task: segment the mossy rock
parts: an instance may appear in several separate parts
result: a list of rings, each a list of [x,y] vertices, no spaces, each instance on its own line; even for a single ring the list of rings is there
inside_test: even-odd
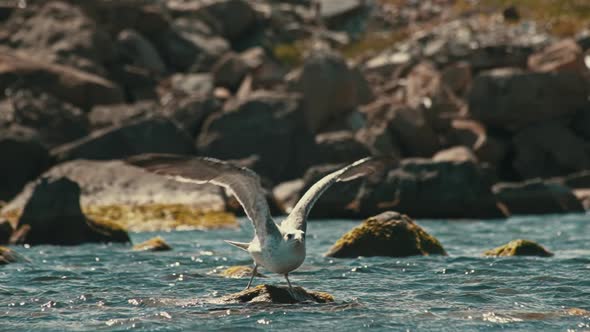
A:
[[[229,278],[247,278],[251,277],[252,271],[252,267],[244,265],[241,265],[237,266],[232,266],[220,272],[220,275]],[[256,272],[255,276],[258,277],[267,277],[257,272]]]
[[[342,236],[332,247],[325,256],[340,258],[352,258],[360,256],[380,256],[403,257],[417,255],[446,255],[445,250],[437,239],[430,235],[407,216],[391,211],[387,211],[364,221],[363,223]]]
[[[20,260],[18,255],[11,249],[4,247],[0,246],[0,265],[2,265],[10,263],[17,262]]]
[[[132,250],[137,251],[169,251],[173,248],[169,246],[162,237],[158,236],[133,246]]]
[[[517,239],[499,247],[484,252],[484,256],[532,256],[549,257],[554,255],[546,249],[540,245],[532,241],[521,239]]]
[[[111,222],[125,226],[128,230],[138,232],[148,232],[193,229],[205,230],[216,229],[237,228],[239,224],[234,214],[225,212],[207,211],[187,205],[181,204],[156,204],[128,205],[122,204],[120,205],[88,206],[83,207],[84,214],[92,219],[104,222]]]
[[[327,303],[334,301],[334,297],[328,293],[313,291],[308,291],[300,287],[294,287],[292,291],[286,286],[276,286],[264,284],[232,294],[231,294],[215,300],[212,302],[219,303],[263,303],[286,304],[291,304],[304,302]]]

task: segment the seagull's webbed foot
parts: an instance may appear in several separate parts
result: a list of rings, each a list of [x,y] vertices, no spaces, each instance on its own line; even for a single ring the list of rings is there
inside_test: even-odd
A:
[[[257,272],[257,267],[258,267],[256,263],[255,262],[254,267],[251,276],[251,277],[248,283],[246,288],[244,289],[246,290],[250,288],[254,278]]]

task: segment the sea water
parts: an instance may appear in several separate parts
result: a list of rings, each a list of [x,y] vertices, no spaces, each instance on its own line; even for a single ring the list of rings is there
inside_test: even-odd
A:
[[[133,252],[129,246],[116,244],[92,244],[68,247],[54,246],[12,247],[31,262],[0,266],[0,331],[124,331],[263,330],[270,329],[310,331],[399,330],[407,331],[546,330],[590,330],[590,261],[590,215],[515,217],[504,221],[444,221],[418,220],[419,224],[440,240],[449,255],[405,258],[373,257],[350,259],[336,259],[322,256],[341,235],[356,225],[359,221],[313,221],[308,225],[307,254],[305,264],[289,276],[293,284],[307,289],[329,292],[337,299],[334,303],[285,305],[251,304],[212,305],[207,300],[242,290],[249,280],[219,277],[217,273],[228,266],[252,264],[246,253],[226,244],[221,240],[249,241],[253,233],[248,220],[241,220],[241,228],[236,230],[188,231],[130,234],[134,244],[160,234],[175,250],[167,252]],[[529,257],[490,258],[481,256],[483,252],[518,237],[536,241],[556,254],[552,258]],[[255,278],[255,283],[285,284],[283,277],[260,270],[267,278]]]

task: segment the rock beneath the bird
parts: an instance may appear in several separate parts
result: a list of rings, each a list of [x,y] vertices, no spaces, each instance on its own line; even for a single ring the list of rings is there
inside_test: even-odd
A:
[[[412,219],[405,215],[392,211],[387,211],[365,220],[362,224],[354,228],[339,239],[325,256],[340,258],[352,258],[362,256],[366,257],[377,256],[404,257],[418,255],[447,255],[440,242],[415,223]]]
[[[133,246],[133,250],[136,251],[169,251],[173,248],[169,246],[162,237],[158,236]]]
[[[549,257],[555,255],[540,245],[532,241],[521,239],[517,239],[499,247],[484,252],[485,257],[486,256],[532,256]]]
[[[305,302],[326,303],[334,301],[334,297],[328,293],[313,291],[308,291],[300,287],[294,287],[292,291],[287,286],[276,286],[264,284],[236,293],[227,295],[211,302],[222,304],[225,303],[262,303],[285,304],[291,304]]]

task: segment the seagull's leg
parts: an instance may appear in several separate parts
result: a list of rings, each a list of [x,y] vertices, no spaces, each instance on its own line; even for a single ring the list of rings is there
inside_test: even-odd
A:
[[[290,282],[288,278],[288,273],[284,275],[287,282],[290,290],[293,291],[293,289]]]
[[[257,272],[257,267],[258,267],[256,263],[254,263],[254,266],[251,277],[247,285],[246,289],[249,289]]]

